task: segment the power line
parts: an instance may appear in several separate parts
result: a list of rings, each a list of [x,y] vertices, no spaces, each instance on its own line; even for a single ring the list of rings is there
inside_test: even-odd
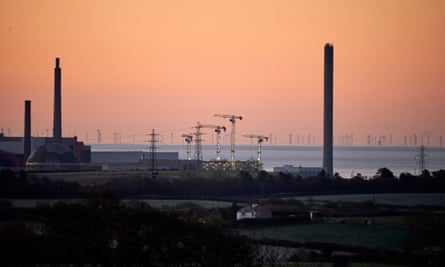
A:
[[[150,143],[150,147],[149,147],[151,158],[151,165],[152,177],[155,178],[158,173],[157,168],[156,151],[158,147],[155,145],[160,141],[158,140],[159,134],[155,132],[155,128],[154,130],[153,128],[151,134],[148,134],[150,138],[149,138],[148,142]]]
[[[425,171],[428,164],[428,161],[430,157],[429,155],[425,153],[426,149],[424,145],[421,145],[419,151],[419,152],[415,157],[417,160],[417,167],[421,174],[421,172]]]

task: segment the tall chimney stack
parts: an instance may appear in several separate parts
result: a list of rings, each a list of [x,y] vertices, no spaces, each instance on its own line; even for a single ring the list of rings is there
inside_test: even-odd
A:
[[[324,133],[323,156],[323,168],[328,176],[333,176],[333,48],[332,44],[327,43],[324,48]]]
[[[56,66],[54,70],[54,109],[53,134],[53,138],[56,139],[60,140],[62,137],[62,115],[61,104],[62,106],[61,99],[61,69],[59,65],[60,61],[58,57],[56,59]]]
[[[31,101],[29,100],[25,100],[25,113],[24,132],[24,149],[23,166],[25,166],[27,160],[31,152]]]

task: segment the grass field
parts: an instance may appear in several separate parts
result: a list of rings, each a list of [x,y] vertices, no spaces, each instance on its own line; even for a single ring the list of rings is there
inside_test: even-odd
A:
[[[232,205],[232,202],[215,201],[207,200],[177,200],[173,199],[169,200],[149,199],[143,199],[145,200],[140,200],[140,201],[148,204],[153,207],[160,208],[167,206],[173,207],[178,205],[179,204],[188,203],[192,203],[200,206],[207,209],[220,207],[223,208],[228,207]]]
[[[290,263],[284,266],[289,267],[332,267],[333,265],[333,263],[323,263],[310,262],[306,263]],[[387,264],[369,263],[351,263],[347,266],[352,267],[401,267],[406,265],[391,265]]]
[[[409,226],[409,220],[415,217],[414,215],[412,216],[390,216],[376,217],[373,219],[374,223],[374,226],[381,227],[396,228],[403,229],[407,229]],[[363,224],[365,220],[371,219],[368,217],[346,217],[345,219],[344,217],[345,222],[351,224]]]
[[[341,201],[359,202],[366,201],[374,201],[379,204],[402,205],[406,206],[425,205],[441,206],[445,206],[445,193],[401,193],[399,194],[361,194],[339,195],[324,195],[306,196],[292,197],[295,199],[306,202],[315,201],[334,201],[332,202]]]
[[[217,201],[205,200],[192,200],[194,199],[189,200],[169,199],[140,199],[139,201],[146,203],[153,207],[157,208],[168,207],[174,207],[180,204],[188,203],[192,203],[200,206],[207,209],[213,208],[217,208],[219,207],[224,208],[232,205],[232,202]],[[14,207],[22,207],[26,208],[35,207],[38,205],[45,204],[51,205],[61,200],[57,199],[12,199],[11,201]],[[77,200],[67,200],[70,201],[79,201]],[[132,200],[123,200],[125,202]]]
[[[283,266],[290,267],[332,267],[334,263],[324,263],[310,262],[304,263],[290,263]],[[347,266],[352,267],[401,267],[406,265],[393,265],[387,264],[369,263],[351,263]],[[264,266],[267,267],[267,266],[268,265]]]
[[[336,201],[349,201],[354,202],[371,201],[375,198],[376,203],[408,206],[421,205],[445,206],[445,194],[442,193],[438,194],[377,194],[373,195],[369,194],[341,195],[330,195],[310,196],[292,197],[307,203],[311,202]],[[232,202],[203,200],[179,200],[171,199],[173,200],[155,199],[142,200],[154,207],[171,206],[175,206],[179,203],[186,202],[193,202],[205,208],[222,207],[226,207],[232,204]],[[23,200],[17,199],[12,201],[14,206],[25,207],[34,207],[38,202],[43,203],[52,203],[59,200]],[[91,182],[88,177],[84,177],[84,182]]]
[[[341,224],[319,223],[313,224],[302,224],[274,226],[268,226],[255,229],[243,229],[240,233],[256,238],[270,238],[287,240],[299,242],[320,242],[340,244],[354,246],[380,247],[391,248],[396,248],[403,249],[406,245],[409,237],[407,229],[389,227],[373,226],[362,224]]]
[[[148,170],[140,170],[138,171],[134,170],[124,171],[126,170],[119,171],[97,171],[75,172],[50,172],[30,174],[30,176],[35,176],[46,177],[52,180],[60,180],[78,182],[81,186],[96,184],[103,184],[115,178],[152,178],[152,173]],[[223,179],[229,177],[235,177],[238,175],[238,171],[209,171],[177,170],[159,170],[157,177],[159,179],[186,179],[190,177],[204,178],[208,179],[217,177]]]

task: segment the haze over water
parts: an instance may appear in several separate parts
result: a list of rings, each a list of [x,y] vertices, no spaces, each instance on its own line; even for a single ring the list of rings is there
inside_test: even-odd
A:
[[[334,172],[338,172],[343,177],[348,178],[359,173],[363,176],[373,177],[379,168],[386,167],[393,171],[396,176],[403,172],[408,172],[412,174],[419,172],[417,162],[416,155],[419,154],[419,148],[415,147],[351,146],[334,146]],[[274,167],[290,164],[295,166],[312,167],[321,167],[322,161],[322,148],[319,146],[283,146],[274,145],[270,146],[263,146],[262,160],[264,165],[264,169],[268,171],[272,171]],[[140,151],[149,152],[148,144],[92,144],[93,153],[96,151]],[[428,160],[427,169],[431,171],[435,171],[441,169],[445,169],[445,147],[432,147],[427,149]],[[256,159],[257,145],[238,145],[236,148],[236,160],[251,160]],[[179,159],[186,159],[186,145],[159,145],[158,152],[179,152]],[[210,160],[215,158],[215,145],[202,145],[203,149],[203,160]],[[230,159],[230,146],[222,145],[222,159]],[[194,151],[192,146],[192,156]]]

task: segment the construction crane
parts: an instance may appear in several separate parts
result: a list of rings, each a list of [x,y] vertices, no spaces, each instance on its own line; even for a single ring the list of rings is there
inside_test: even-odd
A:
[[[187,160],[191,160],[192,159],[191,156],[191,144],[193,140],[193,135],[191,134],[183,134],[182,136],[187,145],[186,152],[187,150]]]
[[[262,144],[263,141],[268,141],[269,138],[268,137],[263,135],[245,134],[244,137],[247,137],[252,139],[256,138],[257,140],[258,145],[257,158],[257,168],[260,169],[262,164],[261,162]]]
[[[237,119],[242,120],[242,116],[233,115],[221,114],[214,114],[215,117],[228,118],[231,123],[231,165],[232,169],[235,169],[235,141],[236,129],[235,131],[236,121]]]
[[[221,130],[226,131],[226,127],[224,126],[213,125],[201,124],[198,121],[198,125],[202,128],[209,128],[214,129],[217,135],[216,138],[216,161],[220,161],[221,159]]]

